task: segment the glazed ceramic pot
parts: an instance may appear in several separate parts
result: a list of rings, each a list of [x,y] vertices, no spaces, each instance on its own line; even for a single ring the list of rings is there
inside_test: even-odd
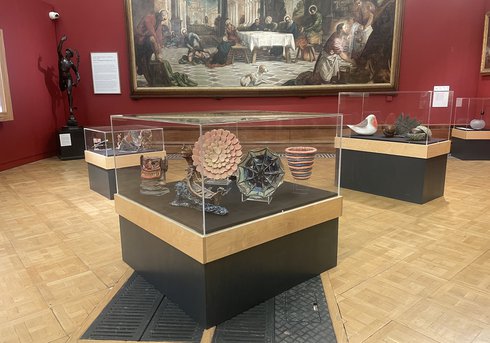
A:
[[[396,129],[394,125],[388,125],[384,127],[383,128],[382,130],[385,137],[389,137],[390,138],[395,136]]]
[[[288,166],[294,179],[299,180],[306,180],[310,178],[312,171],[315,155],[317,149],[313,147],[298,146],[300,147],[289,147],[285,149]]]

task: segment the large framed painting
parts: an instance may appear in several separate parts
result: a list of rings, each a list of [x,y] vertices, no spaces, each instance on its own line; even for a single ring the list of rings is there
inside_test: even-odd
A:
[[[126,0],[126,5],[130,61],[131,87],[132,96],[205,96],[210,97],[245,96],[305,96],[322,95],[344,91],[369,91],[392,90],[397,89],[402,18],[402,0]]]
[[[489,35],[489,29],[490,31],[489,23],[490,11],[485,14],[484,28],[483,39],[482,50],[481,67],[480,72],[483,74],[490,74],[490,43],[488,39]]]

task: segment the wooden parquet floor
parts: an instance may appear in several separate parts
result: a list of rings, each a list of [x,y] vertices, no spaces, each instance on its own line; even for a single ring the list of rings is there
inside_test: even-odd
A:
[[[344,208],[339,231],[339,262],[337,267],[322,275],[330,308],[338,308],[332,319],[342,328],[337,332],[339,342],[481,343],[490,341],[490,161],[462,161],[450,158],[448,162],[445,196],[423,205],[419,205],[343,189]],[[89,189],[86,164],[83,160],[65,161],[52,158],[0,172],[0,342],[52,342],[59,343],[77,340],[75,336],[130,270],[121,258],[118,223],[112,202]]]

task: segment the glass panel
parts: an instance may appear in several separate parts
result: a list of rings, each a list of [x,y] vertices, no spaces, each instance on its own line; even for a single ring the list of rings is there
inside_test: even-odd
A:
[[[116,154],[116,177],[118,194],[142,206],[165,216],[203,235],[239,225],[243,223],[334,197],[340,194],[338,171],[340,160],[340,149],[335,148],[335,138],[341,136],[342,117],[337,114],[292,113],[276,112],[230,112],[133,115],[115,115],[111,117],[113,138],[123,127],[128,131],[143,127],[162,130],[162,143],[165,160],[165,184],[169,191],[156,197],[142,192],[144,166],[126,166],[118,163]],[[145,157],[146,153],[142,151],[134,153]],[[158,169],[158,160],[153,167]]]
[[[490,115],[490,98],[457,98],[454,112],[455,112],[453,125],[454,125],[456,129],[469,130],[483,130],[488,128],[490,120],[485,119]]]
[[[163,132],[161,128],[155,128],[144,123],[134,126],[132,122],[126,126],[120,124],[117,129],[113,134],[111,126],[90,127],[84,128],[85,142],[85,149],[87,150],[107,157],[112,156],[119,156],[129,154],[150,152],[157,151],[163,151]]]
[[[338,111],[344,115],[344,136],[350,137],[372,139],[389,139],[395,142],[426,144],[433,142],[449,139],[450,133],[452,111],[453,91],[443,92],[422,91],[424,92],[343,92],[339,93]],[[440,96],[447,97],[447,107],[434,107],[433,102],[434,96]]]

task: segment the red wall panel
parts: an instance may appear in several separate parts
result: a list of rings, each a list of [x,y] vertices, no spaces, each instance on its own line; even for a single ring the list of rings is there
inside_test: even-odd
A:
[[[81,54],[81,83],[74,91],[75,104],[78,108],[77,117],[83,126],[108,125],[110,115],[120,113],[147,113],[181,111],[226,110],[277,110],[327,112],[337,112],[337,97],[331,95],[322,97],[236,98],[215,99],[211,98],[145,98],[136,100],[130,98],[125,13],[123,0],[87,0],[80,2],[61,0],[28,0],[18,1],[0,0],[0,27],[5,30],[7,55],[10,74],[22,75],[23,79],[11,83],[15,119],[13,123],[0,124],[0,147],[8,140],[20,136],[27,126],[36,143],[23,141],[14,154],[1,152],[0,169],[5,165],[20,164],[36,156],[54,154],[56,131],[65,121],[62,105],[66,105],[64,96],[46,86],[43,74],[37,68],[37,58],[42,55],[44,67],[56,67],[56,45],[61,35],[66,34],[68,39],[64,46],[76,48]],[[455,97],[465,97],[490,95],[490,81],[481,77],[479,71],[484,13],[490,0],[461,1],[457,0],[405,0],[403,34],[401,45],[400,90],[405,91],[431,90],[434,85],[449,85],[455,92]],[[118,52],[122,95],[93,95],[90,60],[90,52]],[[61,19],[52,23],[46,15],[50,7],[61,13]],[[18,26],[18,17],[30,18],[24,21]],[[25,101],[27,93],[31,99],[36,101]],[[25,80],[30,80],[28,87]]]
[[[57,148],[55,132],[63,123],[60,110],[61,101],[60,93],[57,89],[56,46],[53,38],[55,33],[53,24],[48,18],[47,14],[51,6],[42,1],[20,1],[0,0],[0,27],[3,31],[14,116],[14,121],[0,123],[0,170],[43,158],[55,154]]]
[[[483,1],[434,0],[430,1],[416,0],[407,0],[405,4],[405,22],[403,36],[400,90],[431,90],[434,85],[449,85],[454,92],[456,97],[467,97],[476,95],[479,71],[484,7]]]

